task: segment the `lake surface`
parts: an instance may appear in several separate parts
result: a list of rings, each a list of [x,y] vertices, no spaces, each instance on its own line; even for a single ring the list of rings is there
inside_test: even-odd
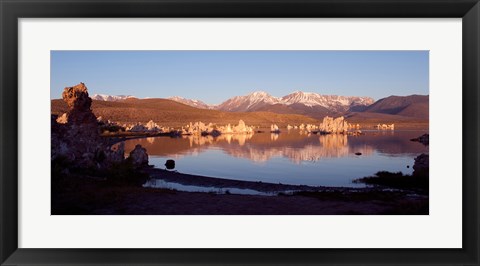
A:
[[[129,140],[125,142],[125,149],[128,154],[138,143],[146,148],[149,155],[149,163],[163,169],[167,159],[174,159],[176,163],[175,170],[184,173],[241,180],[300,185],[348,187],[360,187],[365,185],[352,183],[353,179],[372,175],[381,170],[411,174],[413,170],[414,158],[422,153],[428,153],[428,148],[421,143],[409,141],[429,131],[368,131],[363,135],[359,136],[307,134],[298,130],[285,130],[279,134],[272,134],[268,132],[249,135],[222,135],[216,138],[209,136],[184,136],[180,138],[158,137]]]

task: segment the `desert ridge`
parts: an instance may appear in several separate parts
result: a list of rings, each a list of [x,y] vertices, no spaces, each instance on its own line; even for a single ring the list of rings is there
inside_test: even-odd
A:
[[[140,99],[133,97],[111,101],[105,100],[93,100],[92,109],[95,115],[105,120],[113,121],[121,125],[146,124],[151,121],[165,127],[180,128],[191,122],[200,122],[218,124],[227,124],[236,125],[241,120],[255,127],[269,128],[273,124],[285,129],[288,125],[315,124],[320,124],[325,117],[337,117],[344,116],[350,123],[359,124],[365,129],[373,129],[382,124],[388,125],[395,124],[398,129],[411,129],[428,128],[428,96],[408,96],[404,97],[392,96],[380,100],[368,106],[363,106],[363,112],[350,111],[340,112],[329,110],[321,106],[307,107],[300,112],[289,106],[275,104],[268,107],[263,106],[256,111],[248,111],[240,112],[215,110],[195,107],[173,100],[158,98]],[[60,99],[51,99],[52,113],[60,116],[68,110],[66,104]],[[386,108],[386,102],[392,102],[391,108]],[[413,115],[409,115],[412,110],[417,110]],[[358,104],[353,110],[358,109]],[[319,107],[322,111],[318,112]]]

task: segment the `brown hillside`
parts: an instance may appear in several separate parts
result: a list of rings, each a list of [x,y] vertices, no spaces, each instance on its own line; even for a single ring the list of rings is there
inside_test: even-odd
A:
[[[128,100],[116,102],[98,101],[94,100],[92,106],[93,111],[97,117],[100,116],[105,119],[117,122],[121,124],[126,123],[134,123],[138,122],[145,123],[151,120],[163,126],[179,127],[185,125],[190,122],[200,121],[208,123],[224,124],[228,123],[233,124],[237,124],[240,119],[244,120],[247,125],[253,125],[257,126],[268,127],[273,123],[283,126],[290,124],[310,123],[315,124],[319,124],[318,120],[301,115],[289,114],[280,114],[269,112],[225,112],[214,110],[200,109],[185,105],[171,100],[163,99],[126,99]],[[51,100],[52,105],[51,110],[53,114],[60,115],[67,111],[67,107],[63,100]]]
[[[281,104],[276,104],[274,105],[269,105],[259,108],[254,111],[263,111],[276,113],[281,114],[293,114],[304,115],[310,117],[314,119],[322,120],[326,116],[331,116],[336,117],[342,115],[341,113],[333,111],[321,106],[315,106],[311,107],[300,104],[293,104],[288,106]]]
[[[272,104],[274,105],[269,105],[263,106],[259,108],[256,110],[254,111],[267,112],[271,112],[279,114],[291,114],[295,113],[295,110],[292,109],[286,105],[282,104]]]
[[[427,103],[414,103],[409,105],[399,112],[396,114],[403,116],[413,117],[423,119],[428,119],[429,117],[429,104]]]
[[[359,123],[362,127],[364,129],[374,128],[373,127],[378,124],[395,124],[395,129],[429,129],[429,122],[427,117],[427,119],[397,115],[379,113],[357,112],[353,112],[345,115],[347,121],[354,124]]]
[[[380,113],[385,114],[407,116],[419,118],[428,118],[429,104],[429,95],[411,95],[409,96],[391,96],[381,99],[377,101],[366,109],[365,112],[374,113]]]

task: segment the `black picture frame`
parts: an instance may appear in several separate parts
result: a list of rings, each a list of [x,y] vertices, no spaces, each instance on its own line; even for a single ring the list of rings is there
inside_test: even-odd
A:
[[[52,0],[0,0],[1,32],[0,99],[1,103],[0,138],[1,201],[0,252],[0,265],[194,265],[287,265],[380,264],[422,264],[479,265],[479,194],[478,169],[479,111],[479,93],[480,5],[477,0],[291,0],[142,0],[101,1],[83,0],[64,1]],[[435,18],[451,17],[462,18],[463,102],[463,178],[463,248],[457,249],[120,249],[18,249],[18,122],[18,18],[50,18],[54,17],[110,18],[135,17],[242,17],[248,18],[261,17],[350,17],[354,18],[365,17],[378,18],[382,17]]]

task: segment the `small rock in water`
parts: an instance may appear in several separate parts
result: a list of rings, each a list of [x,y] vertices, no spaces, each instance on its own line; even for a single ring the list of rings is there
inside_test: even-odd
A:
[[[171,159],[170,159],[168,160],[167,160],[165,164],[166,168],[166,169],[171,170],[175,168],[175,161]]]
[[[354,154],[359,156],[363,154],[360,152],[357,152]]]

